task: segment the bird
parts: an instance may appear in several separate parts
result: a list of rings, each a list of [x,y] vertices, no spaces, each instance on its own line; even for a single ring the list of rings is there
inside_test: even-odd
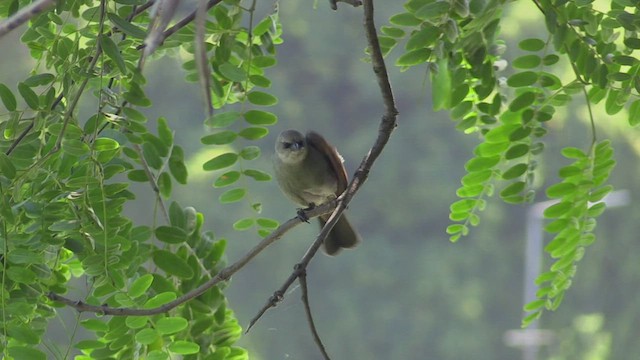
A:
[[[280,133],[276,141],[273,162],[276,179],[283,193],[294,203],[309,209],[335,199],[344,192],[348,184],[347,174],[341,157],[335,147],[331,145],[319,134],[313,131],[309,131],[304,135],[298,131],[289,129]],[[323,243],[323,251],[329,255],[336,255],[342,248],[353,248],[361,242],[359,234],[343,214],[334,226]],[[322,229],[329,217],[329,213],[318,217]]]

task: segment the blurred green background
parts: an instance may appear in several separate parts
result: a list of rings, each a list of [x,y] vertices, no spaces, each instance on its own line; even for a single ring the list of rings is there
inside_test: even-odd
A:
[[[431,111],[431,86],[425,69],[402,72],[392,66],[399,51],[386,60],[400,113],[399,126],[347,212],[365,240],[358,249],[332,258],[322,255],[313,259],[308,273],[312,310],[328,352],[335,359],[521,359],[522,350],[505,344],[505,332],[519,328],[522,314],[526,215],[529,205],[509,206],[494,198],[481,216],[481,225],[458,243],[450,243],[444,231],[449,222],[447,212],[478,136],[459,133],[446,113]],[[271,110],[279,116],[279,122],[259,145],[264,150],[257,167],[269,170],[274,138],[282,129],[318,130],[340,149],[351,174],[374,141],[383,107],[371,66],[363,61],[366,42],[362,27],[362,9],[340,4],[339,12],[332,12],[322,0],[315,7],[309,2],[283,2],[279,5],[285,43],[278,47],[278,65],[267,72],[274,84],[270,91],[281,100]],[[640,307],[636,301],[640,294],[640,273],[637,258],[640,211],[633,200],[639,197],[637,184],[640,140],[634,129],[629,129],[624,114],[612,118],[596,107],[599,136],[612,138],[618,164],[610,182],[618,189],[629,189],[631,205],[608,210],[599,220],[596,243],[589,248],[559,311],[544,314],[538,327],[552,331],[552,342],[540,348],[538,359],[622,359],[640,353]],[[221,150],[201,145],[199,139],[208,130],[203,126],[204,110],[197,84],[185,82],[179,52],[147,63],[147,93],[155,105],[144,110],[151,119],[164,115],[176,132],[176,143],[182,145],[189,159],[190,183],[174,190],[174,199],[184,206],[192,206],[206,215],[205,227],[228,239],[228,261],[233,261],[260,240],[254,231],[234,232],[230,225],[240,217],[251,215],[250,202],[262,201],[264,216],[284,221],[296,215],[294,206],[281,195],[275,183],[250,183],[250,201],[235,205],[218,205],[219,190],[210,186],[217,175],[201,171],[202,163]],[[233,277],[227,290],[230,304],[244,327],[286,278],[317,233],[316,225],[300,225]],[[250,350],[252,359],[321,359],[307,327],[298,286],[294,286],[279,306],[269,311],[239,343]],[[590,139],[583,102],[576,98],[570,106],[559,110],[549,125],[545,151],[540,160],[537,201],[544,201],[544,188],[558,180],[556,170],[567,164],[558,153],[563,146],[588,147]],[[508,48],[505,59],[516,58],[518,41],[527,37],[546,37],[543,20],[531,2],[508,5],[501,30]],[[33,65],[16,32],[0,40],[2,60],[0,81],[13,87]],[[139,197],[128,209],[128,214],[141,223],[151,223],[153,197],[148,186],[142,184],[132,189]],[[378,28],[392,15],[403,10],[400,2],[377,2],[376,17]],[[87,100],[80,117],[95,110],[92,98]],[[270,11],[273,4],[261,2],[261,15]],[[183,6],[195,6],[192,0]]]

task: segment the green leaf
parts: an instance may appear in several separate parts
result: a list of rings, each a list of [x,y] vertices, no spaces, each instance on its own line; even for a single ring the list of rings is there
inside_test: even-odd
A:
[[[132,181],[139,182],[145,182],[149,180],[145,171],[141,169],[136,169],[128,172],[127,175],[128,179]]]
[[[163,162],[155,146],[148,142],[144,142],[142,149],[143,156],[146,161],[150,167],[157,170],[161,168],[163,164]]]
[[[18,90],[22,97],[30,108],[36,110],[39,108],[39,99],[35,92],[27,85],[24,83],[20,82],[18,85]]]
[[[271,175],[265,172],[259,170],[253,169],[248,169],[243,171],[243,174],[252,178],[257,181],[267,181],[271,180]]]
[[[640,100],[635,100],[631,105],[629,109],[628,120],[629,124],[632,126],[637,126],[640,122]]]
[[[256,110],[250,110],[244,113],[244,117],[247,122],[253,125],[274,125],[277,121],[277,117],[274,113],[264,111]]]
[[[493,173],[491,169],[487,169],[485,170],[476,172],[472,172],[465,175],[463,177],[460,182],[465,186],[470,186],[478,184],[482,184],[491,178]]]
[[[248,146],[244,148],[243,148],[239,154],[243,159],[248,160],[252,160],[257,158],[260,156],[261,152],[260,148],[256,146]]]
[[[168,348],[171,352],[184,355],[193,354],[197,354],[200,350],[200,346],[197,344],[189,341],[181,340],[177,340],[168,345]]]
[[[619,104],[619,97],[624,96],[624,94],[619,90],[613,89],[609,91],[605,104],[605,110],[608,115],[614,115],[618,113],[623,108],[623,104]]]
[[[48,73],[44,73],[42,74],[38,74],[31,76],[24,81],[25,84],[30,87],[43,86],[48,84],[55,80],[55,76],[52,74]]]
[[[100,349],[106,347],[107,344],[101,341],[95,340],[83,340],[81,341],[80,341],[75,344],[75,348],[82,350],[87,350]]]
[[[227,172],[219,176],[215,181],[213,185],[215,188],[224,187],[230,185],[236,182],[240,177],[240,172],[235,170],[233,171]]]
[[[563,183],[554,184],[547,188],[546,193],[549,198],[560,198],[576,191],[576,185],[572,183],[562,182]]]
[[[568,212],[568,211],[572,209],[573,205],[571,202],[567,201],[563,201],[552,205],[548,207],[544,210],[544,217],[547,218],[556,218],[561,216]]]
[[[205,122],[206,125],[216,128],[220,128],[229,126],[237,120],[241,115],[241,113],[236,111],[231,111],[229,112],[217,113],[211,117],[208,118]]]
[[[213,134],[207,135],[201,138],[201,142],[206,145],[223,145],[232,143],[236,139],[238,135],[236,132],[228,130],[224,130]]]
[[[542,50],[545,46],[545,42],[539,39],[535,38],[530,38],[522,41],[519,44],[520,49],[527,51],[531,51],[533,52]]]
[[[231,81],[236,82],[244,82],[247,78],[247,74],[245,70],[237,67],[229,63],[225,63],[219,66],[219,71],[223,77]]]
[[[225,153],[214,158],[208,161],[203,164],[203,170],[208,171],[212,171],[222,169],[233,165],[237,162],[238,158],[238,154],[234,153]]]
[[[160,195],[165,196],[163,197],[167,198],[171,196],[171,187],[172,189],[171,177],[168,172],[164,171],[163,170],[158,177],[158,190],[160,191]]]
[[[268,56],[263,55],[259,56],[253,57],[252,64],[253,65],[260,68],[266,68],[274,66],[278,63],[275,57],[271,56]]]
[[[600,202],[595,204],[590,207],[589,208],[587,212],[587,216],[594,217],[594,218],[599,216],[604,212],[606,208],[606,204],[604,202]]]
[[[101,137],[102,138],[97,138],[93,143],[93,149],[98,152],[115,150],[119,148],[120,144],[115,140],[114,139]]]
[[[509,110],[513,112],[517,112],[532,105],[535,100],[536,94],[532,92],[528,91],[521,94],[512,101],[509,106]]]
[[[519,57],[514,60],[512,65],[514,68],[525,69],[530,69],[538,67],[541,64],[542,60],[539,56],[534,54],[529,54],[531,55],[527,55]]]
[[[450,205],[450,212],[455,213],[466,212],[470,211],[475,207],[476,207],[479,201],[478,199],[462,199],[455,202]]]
[[[433,88],[438,90],[436,91],[432,91],[433,109],[436,111],[449,108],[450,104],[451,88],[451,78],[448,67],[448,59],[442,59],[438,61],[438,70],[434,75],[432,72],[432,80]]]
[[[159,334],[155,329],[150,328],[146,328],[141,330],[135,334],[135,338],[136,342],[141,344],[144,345],[149,345],[155,342],[156,342],[160,335]]]
[[[158,136],[162,142],[166,147],[171,147],[173,144],[173,133],[170,128],[168,124],[167,119],[163,117],[159,117],[157,122],[158,126]]]
[[[430,46],[440,37],[441,31],[437,27],[430,25],[425,25],[425,27],[418,31],[414,33],[412,33],[405,47],[407,51],[408,50],[413,50],[422,49],[426,48]]]
[[[545,305],[545,301],[547,300],[541,299],[537,299],[539,300],[535,300],[525,305],[523,309],[524,309],[524,311],[528,312],[540,309],[541,308]]]
[[[146,31],[131,23],[121,18],[117,15],[113,13],[107,13],[108,18],[114,25],[120,29],[126,34],[135,38],[140,39],[145,39],[147,35]]]
[[[264,92],[258,91],[251,91],[247,96],[248,99],[252,104],[264,106],[269,106],[274,105],[278,103],[278,99],[274,96],[270,94]]]
[[[182,148],[179,146],[174,146],[171,153],[168,164],[171,174],[179,183],[183,185],[187,183],[188,172],[186,167],[184,163],[184,157]]]
[[[237,221],[233,224],[233,228],[236,230],[241,231],[247,230],[253,226],[255,222],[256,221],[252,218],[244,218]]]
[[[578,148],[572,147],[566,147],[561,150],[561,154],[565,157],[571,159],[584,159],[588,156],[584,153],[584,151]]]
[[[536,320],[539,319],[542,313],[542,311],[540,310],[538,311],[537,311],[524,317],[522,321],[521,327],[525,328],[526,327],[528,326]]]
[[[246,193],[246,189],[242,188],[237,188],[235,189],[231,189],[227,191],[220,195],[219,199],[220,203],[229,203],[236,202],[241,200],[245,197]]]
[[[130,285],[127,294],[133,299],[137,298],[145,294],[153,282],[153,274],[145,274],[138,278]]]
[[[522,144],[516,144],[509,148],[505,154],[505,159],[510,160],[518,158],[524,156],[528,154],[530,149],[529,145],[521,143]]]
[[[279,222],[273,219],[263,218],[258,218],[255,222],[260,226],[264,228],[271,229],[275,229],[279,226]]]
[[[161,306],[172,301],[176,299],[177,297],[176,293],[172,291],[166,291],[159,294],[151,298],[145,303],[143,307],[149,309],[147,308],[152,308],[156,307]],[[158,277],[155,279],[162,279],[167,282],[167,279],[163,277]]]
[[[185,318],[179,317],[166,317],[161,319],[156,322],[155,326],[158,332],[163,335],[168,335],[176,333],[185,329],[188,327],[188,322]]]
[[[123,98],[133,105],[144,107],[148,107],[151,105],[151,101],[147,98],[144,92],[140,86],[137,82],[130,82],[128,91],[123,94]]]
[[[108,36],[103,34],[99,38],[102,48],[106,55],[115,63],[122,74],[126,74],[127,70],[126,65],[118,47],[112,39]]]
[[[14,178],[16,174],[16,170],[12,162],[9,158],[4,152],[0,151],[0,175],[4,176],[9,179],[13,179]]]
[[[253,29],[253,35],[257,37],[259,37],[266,33],[274,24],[274,20],[270,17],[266,17],[260,21]]]
[[[519,124],[506,124],[496,127],[495,127],[485,134],[485,141],[492,143],[501,143],[508,142],[512,133],[522,126]]]
[[[427,48],[420,48],[422,49],[413,50],[409,51],[401,56],[396,60],[396,66],[413,66],[425,63],[429,58],[431,54],[431,50]]]
[[[186,241],[187,237],[186,231],[181,228],[170,226],[160,226],[155,229],[155,234],[158,240],[171,244],[176,244],[181,243]]]
[[[521,181],[517,181],[509,185],[503,189],[500,193],[500,197],[504,198],[513,196],[519,194],[523,191],[524,191],[526,185],[525,182]]]
[[[507,80],[507,84],[511,87],[523,87],[532,85],[536,83],[538,79],[538,73],[531,71],[526,71],[517,73],[511,76]]]
[[[469,160],[465,165],[465,169],[469,172],[475,172],[493,168],[494,166],[498,164],[500,160],[500,156],[494,156],[490,157],[476,157]]]
[[[589,194],[589,201],[592,202],[596,202],[600,201],[613,190],[613,186],[611,185],[606,185],[594,191]]]
[[[0,84],[0,99],[3,103],[5,107],[8,111],[15,111],[17,107],[17,103],[15,97],[9,88],[5,85],[1,83]]]
[[[8,349],[8,354],[12,357],[17,360],[46,360],[46,355],[42,352],[34,347],[18,346],[10,346]]]
[[[133,121],[137,122],[142,123],[146,122],[147,120],[146,116],[141,112],[133,108],[129,107],[125,107],[123,110],[124,115],[130,120]]]
[[[424,20],[437,18],[442,16],[446,14],[450,9],[450,5],[448,1],[438,1],[426,4],[416,11],[414,15],[418,18]]]
[[[41,336],[28,325],[21,325],[13,324],[8,330],[7,328],[8,337],[26,344],[37,345],[41,342]],[[18,312],[15,311],[16,307],[12,306],[18,302],[10,303],[4,311],[10,312],[12,316],[19,316]],[[29,311],[25,311],[25,316],[32,316],[31,309],[27,310]],[[22,301],[18,300],[23,303]]]
[[[389,18],[389,22],[394,25],[410,27],[417,26],[421,24],[422,20],[419,19],[412,14],[410,13],[401,13],[392,16]]]
[[[544,57],[542,61],[545,66],[550,66],[556,64],[560,59],[560,57],[558,55],[554,54],[549,54]]]
[[[261,127],[248,127],[243,129],[237,134],[240,136],[248,140],[257,140],[262,138],[267,135],[268,135],[269,132],[267,128]]]
[[[270,80],[264,76],[255,74],[254,75],[250,75],[249,80],[255,85],[260,87],[267,88],[271,86],[271,80]]]
[[[79,140],[73,139],[63,139],[61,146],[63,151],[71,155],[78,156],[82,156],[86,154],[90,151],[89,146],[85,143]]]
[[[16,266],[12,266],[6,270],[6,276],[13,281],[17,283],[32,284],[36,281],[36,274],[31,270],[29,268]]]
[[[381,32],[382,33],[388,36],[396,38],[400,38],[404,37],[405,33],[405,31],[399,28],[391,26],[382,26],[380,30]]]
[[[169,251],[165,250],[156,250],[153,254],[153,260],[156,266],[170,275],[176,276],[185,279],[191,279],[194,275],[193,271],[186,261],[181,258],[175,254]]]
[[[109,327],[106,323],[100,320],[96,319],[86,319],[81,321],[81,324],[85,329],[96,332],[99,331],[108,331]]]

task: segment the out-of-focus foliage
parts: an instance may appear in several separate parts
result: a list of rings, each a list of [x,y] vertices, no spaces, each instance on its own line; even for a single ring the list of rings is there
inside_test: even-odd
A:
[[[494,194],[496,183],[501,183],[500,198],[507,203],[519,204],[533,201],[535,173],[548,129],[546,123],[553,120],[558,108],[566,106],[573,98],[579,98],[589,106],[588,118],[592,125],[592,140],[584,150],[572,147],[563,148],[562,155],[576,162],[560,169],[561,182],[548,186],[546,193],[549,198],[559,200],[545,211],[544,217],[553,220],[544,230],[556,235],[544,250],[555,260],[549,270],[538,277],[538,299],[526,305],[525,310],[531,313],[522,320],[524,327],[539,317],[543,309],[557,309],[576,272],[576,265],[584,255],[585,248],[594,242],[595,218],[604,211],[603,198],[614,188],[606,183],[615,164],[613,149],[608,141],[599,141],[595,126],[598,121],[589,107],[604,100],[607,115],[615,115],[629,104],[628,121],[631,127],[639,122],[640,89],[639,62],[633,55],[640,45],[636,30],[638,16],[626,9],[636,5],[630,1],[612,1],[607,12],[596,8],[593,1],[535,1],[536,9],[544,16],[547,33],[542,38],[532,37],[520,40],[519,47],[527,53],[510,61],[514,72],[506,78],[499,78],[499,71],[508,64],[501,56],[505,48],[499,30],[504,3],[500,1],[463,0],[455,1],[410,0],[404,6],[406,11],[389,18],[392,25],[385,28],[388,49],[395,46],[399,38],[407,38],[404,54],[395,63],[405,68],[428,64],[432,75],[434,109],[450,109],[451,116],[465,133],[479,133],[483,141],[474,149],[474,157],[464,165],[467,172],[457,193],[460,199],[451,205],[450,219],[455,223],[446,228],[453,242],[469,233],[470,226],[477,226],[480,222],[479,214],[486,206],[486,198]],[[570,64],[574,74],[569,81],[560,80],[566,63]]]
[[[203,229],[205,218],[192,207],[182,207],[176,202],[166,205],[176,184],[186,185],[189,181],[183,148],[173,141],[180,122],[161,117],[151,123],[140,109],[153,104],[147,96],[141,58],[148,27],[160,10],[141,1],[58,1],[54,8],[32,18],[20,39],[36,63],[30,74],[16,85],[0,83],[0,99],[4,108],[0,116],[0,189],[1,197],[0,244],[2,283],[0,334],[3,358],[28,359],[63,358],[74,348],[81,359],[130,358],[165,359],[179,355],[187,359],[246,359],[247,351],[234,345],[242,331],[223,294],[225,283],[212,288],[186,304],[162,315],[118,317],[90,316],[76,322],[93,336],[48,348],[38,347],[50,320],[58,315],[59,305],[48,300],[47,293],[72,294],[88,304],[135,308],[154,308],[178,298],[212,277],[224,266],[225,239]],[[226,1],[213,7],[203,28],[210,87],[205,90],[217,112],[204,123],[215,131],[201,138],[202,144],[221,150],[201,166],[206,171],[227,171],[217,175],[216,186],[225,189],[219,193],[219,204],[243,202],[254,214],[238,219],[225,219],[238,230],[253,228],[263,235],[278,225],[276,221],[259,216],[261,203],[246,200],[250,181],[269,181],[270,175],[253,167],[251,162],[261,156],[260,148],[250,143],[267,135],[277,117],[264,109],[278,100],[264,90],[271,84],[263,69],[275,65],[275,47],[281,40],[277,11],[260,19],[239,1]],[[188,54],[183,65],[188,81],[202,78],[194,63],[194,24],[172,27],[152,58],[179,53]],[[153,223],[140,226],[123,213],[126,203],[136,200],[136,194],[128,189],[136,182],[148,183],[157,195],[146,204],[146,212],[153,212]],[[28,1],[2,1],[0,17],[12,17]],[[242,104],[240,111],[216,110],[234,103]],[[78,108],[91,109],[86,116]]]

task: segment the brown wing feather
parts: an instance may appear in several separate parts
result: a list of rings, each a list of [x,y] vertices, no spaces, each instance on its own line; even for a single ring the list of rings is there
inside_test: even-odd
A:
[[[341,157],[337,151],[337,149],[331,145],[318,133],[311,131],[306,134],[307,144],[315,148],[326,157],[333,170],[336,175],[337,181],[337,189],[336,196],[340,195],[347,189],[348,181],[347,174]]]

